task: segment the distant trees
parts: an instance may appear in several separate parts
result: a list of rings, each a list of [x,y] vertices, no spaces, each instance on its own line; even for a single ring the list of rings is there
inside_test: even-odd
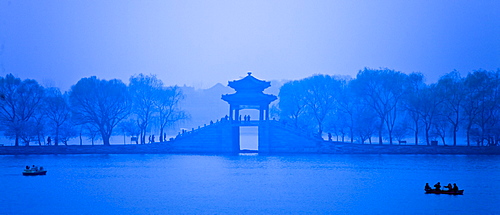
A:
[[[153,75],[147,75],[139,74],[130,78],[130,82],[129,89],[132,100],[132,117],[137,123],[141,145],[146,143],[146,134],[152,125],[159,127],[160,133],[159,142],[164,141],[164,133],[167,126],[173,123],[186,118],[187,114],[183,111],[179,109],[179,101],[184,98],[182,93],[177,86],[171,87],[164,87],[162,81],[158,79]]]
[[[467,145],[484,146],[499,145],[500,138],[500,70],[494,71],[476,70],[463,77],[455,70],[441,77],[437,83],[426,84],[423,75],[418,73],[407,74],[388,69],[373,69],[365,68],[358,73],[355,79],[324,75],[315,75],[307,78],[286,83],[281,88],[277,107],[280,120],[289,125],[318,134],[331,133],[343,140],[349,138],[350,142],[371,143],[374,136],[378,136],[378,143],[386,142],[393,144],[394,139],[401,141],[413,135],[415,144],[419,144],[420,138],[424,138],[427,145],[433,145],[439,138],[444,145],[449,134],[456,146],[459,132],[465,136]],[[9,73],[4,77],[0,77],[0,129],[6,137],[13,139],[15,146],[37,142],[42,146],[48,135],[52,137],[54,145],[67,144],[68,140],[79,135],[81,145],[83,135],[88,136],[93,142],[101,138],[105,145],[110,145],[110,138],[118,127],[124,135],[139,135],[141,143],[146,143],[146,133],[160,132],[159,140],[164,141],[167,127],[189,117],[178,105],[185,96],[178,86],[165,86],[156,76],[139,74],[131,77],[129,86],[118,80],[102,80],[95,77],[83,78],[74,85],[68,93],[62,93],[58,88],[44,88],[34,80],[28,79],[22,80]]]
[[[301,122],[299,122],[299,118],[305,118],[304,122],[314,122],[318,135],[322,135],[327,117],[335,111],[337,107],[337,102],[340,95],[341,81],[334,77],[326,75],[317,75],[298,81],[287,83],[280,89],[280,102],[279,106],[282,112],[281,117],[291,122],[298,127]]]
[[[95,139],[102,139],[104,145],[110,145],[110,139],[118,125],[122,132],[132,136],[141,135],[141,143],[145,143],[145,134],[153,127],[160,131],[160,141],[164,141],[167,127],[172,125],[181,120],[185,119],[189,116],[179,106],[179,102],[185,97],[178,86],[163,86],[162,82],[153,75],[145,75],[141,74],[131,77],[129,87],[121,81],[116,79],[110,80],[102,80],[95,77],[82,78],[73,86],[69,92],[62,93],[59,89],[54,87],[44,88],[35,81],[30,79],[22,80],[9,73],[4,77],[0,77],[0,129],[6,137],[14,139],[16,147],[23,143],[28,146],[30,142],[37,141],[39,145],[45,144],[48,137],[54,145],[67,144],[70,139],[79,136],[82,145],[82,136],[88,136],[94,146]]]
[[[356,95],[360,97],[363,104],[370,107],[377,114],[379,125],[378,129],[379,137],[379,144],[382,144],[384,125],[389,137],[390,144],[392,144],[393,139],[392,134],[398,115],[398,106],[406,89],[404,87],[405,79],[407,78],[405,74],[392,70],[387,69],[379,70],[375,70],[366,68],[359,72],[356,78],[352,82],[352,89]]]
[[[385,141],[392,145],[394,139],[401,141],[413,131],[414,143],[419,144],[419,136],[425,138],[426,145],[430,145],[439,138],[445,144],[446,135],[451,135],[453,145],[457,145],[457,133],[461,127],[465,130],[467,146],[474,142],[477,146],[492,145],[498,145],[500,138],[500,71],[487,71],[481,70],[475,71],[462,78],[457,71],[450,72],[439,79],[438,83],[430,84],[425,84],[423,75],[419,73],[404,74],[400,72],[388,69],[373,69],[365,68],[358,73],[355,80],[332,78],[336,81],[330,81],[331,76],[317,75],[297,81],[285,82],[280,91],[279,98],[280,120],[291,122],[292,125],[302,128],[306,128],[314,121],[316,126],[308,128],[317,130],[320,134],[324,131],[332,132],[344,140],[344,136],[348,134],[352,143],[356,138],[360,144],[370,140],[374,133],[378,133],[378,141],[380,145]]]
[[[500,93],[500,71],[494,72],[490,72],[483,70],[479,70],[472,73],[468,74],[464,81],[465,96],[463,106],[466,125],[467,141],[467,145],[470,145],[471,140],[473,137],[478,146],[483,146],[485,141],[486,141],[488,145],[497,145],[499,140],[498,135],[498,129]]]

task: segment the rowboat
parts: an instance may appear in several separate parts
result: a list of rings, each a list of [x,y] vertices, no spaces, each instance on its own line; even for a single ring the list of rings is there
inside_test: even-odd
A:
[[[44,170],[36,170],[26,169],[21,173],[25,176],[29,176],[42,175],[46,175],[46,172],[48,171]]]
[[[431,193],[436,194],[442,194],[459,195],[463,195],[464,190],[441,190],[431,189],[427,189],[429,190],[425,190],[426,192],[424,193],[429,194]]]

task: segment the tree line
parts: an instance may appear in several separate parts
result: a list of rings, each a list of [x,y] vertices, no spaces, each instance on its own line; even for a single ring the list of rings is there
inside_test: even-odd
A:
[[[46,137],[52,137],[53,144],[57,146],[62,143],[66,144],[69,139],[78,137],[82,145],[82,136],[90,137],[93,145],[96,138],[102,139],[104,145],[110,145],[110,137],[118,130],[131,136],[138,136],[138,142],[146,144],[146,137],[152,127],[158,128],[160,133],[159,140],[164,142],[166,128],[174,123],[187,118],[187,114],[179,108],[179,102],[185,97],[178,86],[166,86],[154,75],[145,75],[141,74],[130,77],[128,86],[118,79],[108,80],[103,80],[94,76],[80,79],[69,91],[63,93],[57,88],[52,87],[44,88],[37,81],[30,79],[21,80],[10,73],[4,77],[0,77],[0,129],[6,137],[13,139],[15,147],[21,144],[29,145],[33,143],[40,145],[46,143]]]
[[[280,120],[285,123],[323,135],[325,132],[333,134],[344,142],[347,137],[352,142],[364,143],[368,141],[372,144],[372,138],[378,138],[378,143],[387,142],[392,145],[395,140],[403,141],[407,138],[414,138],[414,144],[434,145],[438,140],[447,146],[446,138],[451,138],[453,142],[447,145],[457,146],[457,135],[460,131],[465,134],[467,146],[475,145],[480,146],[498,145],[500,138],[500,70],[494,71],[479,70],[469,73],[463,78],[458,71],[453,71],[441,77],[436,83],[426,84],[424,75],[420,73],[405,74],[401,72],[389,69],[374,69],[366,68],[358,72],[355,78],[321,75],[316,75],[300,80],[287,82],[281,88],[277,108]]]

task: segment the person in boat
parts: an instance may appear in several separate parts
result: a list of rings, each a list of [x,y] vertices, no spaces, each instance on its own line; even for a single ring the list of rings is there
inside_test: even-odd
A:
[[[27,164],[26,169],[27,170],[31,169],[30,168]]]
[[[434,185],[435,189],[438,191],[440,191],[441,186],[440,183],[441,182],[436,182],[438,183]]]
[[[457,192],[459,190],[457,184],[456,186],[456,182],[455,184],[454,182],[452,190],[455,192]]]
[[[450,182],[448,185],[444,186],[444,188],[448,188],[448,191],[452,191],[452,187],[453,188]]]
[[[432,189],[428,183],[426,183],[424,190],[427,191],[432,190]]]

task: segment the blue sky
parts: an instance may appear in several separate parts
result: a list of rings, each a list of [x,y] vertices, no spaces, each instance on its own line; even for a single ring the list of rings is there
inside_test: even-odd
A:
[[[438,77],[455,69],[464,75],[476,69],[497,70],[500,65],[500,1],[438,1],[423,0],[413,1],[268,1],[138,1],[106,0],[70,1],[46,0],[42,1],[0,1],[0,75],[11,73],[22,78],[32,78],[47,86],[56,86],[66,91],[81,78],[95,75],[103,79],[118,78],[127,83],[130,76],[138,73],[155,74],[168,85],[187,85],[203,88],[243,77],[250,70],[257,78],[269,80],[298,79],[316,74],[345,75],[355,76],[364,67],[378,68],[385,67],[407,73],[422,72],[429,82],[435,82]]]

